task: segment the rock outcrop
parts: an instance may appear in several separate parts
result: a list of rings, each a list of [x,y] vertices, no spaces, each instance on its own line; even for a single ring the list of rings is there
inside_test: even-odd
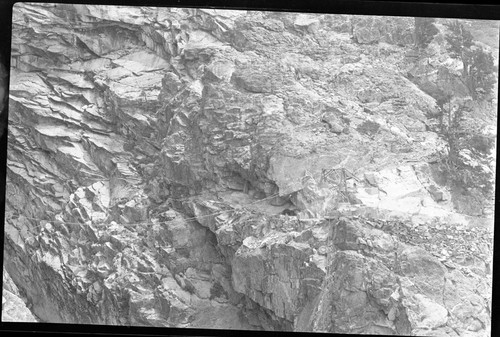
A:
[[[27,308],[17,287],[12,280],[9,275],[4,268],[3,272],[3,276],[2,303],[2,321],[5,322],[36,322],[38,321],[33,315],[31,311]]]
[[[427,126],[439,107],[422,81],[407,78],[411,63],[404,55],[414,44],[410,19],[242,11],[51,4],[17,4],[14,9],[5,228],[5,269],[39,321],[123,325],[417,335],[484,336],[490,327],[491,292],[492,218],[485,218],[489,205],[473,205],[474,213],[457,209],[457,194],[443,182],[432,158],[446,143]],[[15,300],[4,286],[4,300],[15,306]]]

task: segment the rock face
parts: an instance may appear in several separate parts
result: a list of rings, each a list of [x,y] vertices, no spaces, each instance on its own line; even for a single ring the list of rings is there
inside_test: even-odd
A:
[[[490,327],[492,220],[463,214],[455,208],[453,191],[440,181],[429,158],[445,145],[443,139],[427,128],[428,116],[436,113],[436,100],[403,75],[405,52],[413,42],[411,20],[343,16],[195,9],[106,7],[87,5],[16,4],[14,12],[11,81],[4,267],[39,321],[177,327],[457,336],[484,336]],[[18,301],[4,291],[5,302]]]
[[[25,303],[22,298],[17,287],[12,280],[9,275],[4,268],[3,273],[2,306],[2,322],[20,322],[18,321],[26,322],[39,322],[33,315],[31,311],[27,308]]]
[[[325,279],[316,309],[305,327],[313,331],[330,331],[334,328],[336,332],[411,335],[460,335],[467,330],[479,331],[470,326],[488,326],[488,299],[477,297],[469,282],[456,282],[456,276],[463,277],[465,270],[457,266],[444,265],[430,251],[403,243],[400,237],[387,234],[387,228],[396,224],[389,222],[371,223],[365,219],[345,218],[338,221],[331,238],[335,250],[328,258],[329,277]],[[467,322],[459,322],[463,309],[472,313]],[[476,279],[478,288],[486,287],[487,283],[480,277]],[[455,294],[468,294],[458,302]],[[460,302],[458,312],[451,304]],[[473,309],[475,300],[481,302],[480,306]]]

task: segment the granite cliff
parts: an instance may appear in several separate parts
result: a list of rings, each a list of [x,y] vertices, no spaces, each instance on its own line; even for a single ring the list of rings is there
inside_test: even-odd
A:
[[[439,107],[429,87],[456,83],[453,76],[444,77],[437,69],[454,67],[445,48],[436,40],[428,47],[435,52],[432,57],[415,59],[409,55],[414,48],[413,19],[288,13],[80,5],[17,4],[14,13],[10,88],[4,274],[13,280],[4,284],[5,303],[19,295],[39,321],[176,327],[459,336],[486,336],[491,319],[492,202],[450,187],[436,161],[446,144],[432,126]],[[474,111],[488,124],[496,123],[496,98],[475,104]],[[485,170],[495,169],[491,158],[487,157],[479,164]],[[485,130],[484,137],[496,137],[496,129]]]

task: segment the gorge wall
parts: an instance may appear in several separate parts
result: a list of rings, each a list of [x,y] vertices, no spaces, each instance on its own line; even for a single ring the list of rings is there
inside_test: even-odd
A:
[[[418,63],[406,55],[414,47],[413,19],[267,12],[49,4],[15,4],[10,85],[4,274],[9,276],[33,314],[39,321],[176,327],[459,336],[487,336],[491,319],[492,200],[473,201],[446,186],[436,164],[435,156],[446,144],[430,126],[439,106],[416,79],[424,76]],[[436,67],[450,62],[446,50],[434,42]],[[483,105],[489,124],[496,123],[495,101]],[[426,83],[443,80],[431,71]],[[15,291],[3,288],[6,303]],[[486,130],[488,137],[496,137],[496,130]]]

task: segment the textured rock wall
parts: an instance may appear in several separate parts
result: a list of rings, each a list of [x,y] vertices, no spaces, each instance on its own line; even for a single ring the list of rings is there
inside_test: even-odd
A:
[[[461,335],[467,331],[480,331],[489,325],[490,299],[477,294],[471,286],[474,282],[478,289],[485,289],[490,286],[484,278],[478,275],[467,281],[466,270],[456,265],[444,264],[428,250],[403,243],[400,236],[387,233],[388,226],[395,226],[389,222],[375,224],[363,219],[340,219],[332,234],[334,250],[328,257],[328,275],[325,279],[316,309],[307,328],[313,331],[328,331],[382,334],[451,335]],[[458,300],[456,294],[465,296]],[[467,319],[462,321],[465,313]]]
[[[20,321],[27,322],[38,322],[38,319],[34,317],[32,313],[26,306],[26,303],[22,300],[23,296],[19,293],[19,289],[18,289],[5,269],[3,269],[3,279],[2,286],[3,284],[2,295],[2,321],[6,322],[11,321],[16,322]]]
[[[18,4],[15,11],[12,53],[6,223],[5,268],[41,321],[190,327],[402,334],[482,335],[488,330],[491,244],[491,219],[464,216],[456,211],[446,186],[436,182],[428,162],[444,142],[426,126],[437,108],[435,100],[403,75],[408,66],[404,54],[413,42],[411,19],[359,17],[194,9],[105,7],[86,5]],[[476,295],[472,283],[481,288]]]

